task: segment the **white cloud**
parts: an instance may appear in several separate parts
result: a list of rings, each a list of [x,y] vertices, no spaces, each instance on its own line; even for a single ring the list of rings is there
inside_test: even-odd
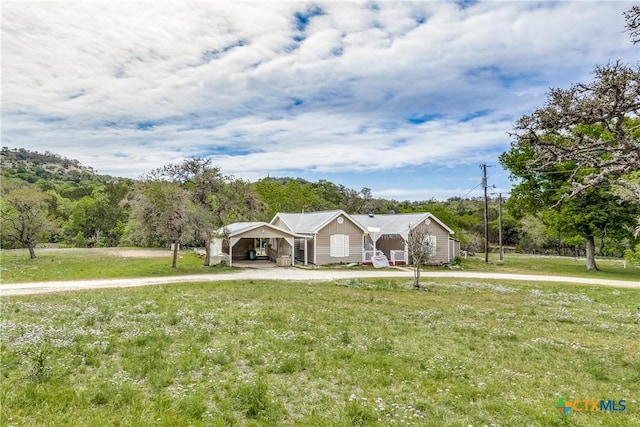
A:
[[[253,178],[284,171],[307,170],[330,173],[357,173],[438,164],[458,165],[494,161],[496,153],[509,147],[507,132],[516,118],[544,103],[547,88],[587,80],[593,65],[619,58],[631,63],[639,58],[623,30],[622,12],[634,4],[630,2],[481,2],[462,10],[452,2],[379,2],[376,8],[361,2],[315,2],[323,10],[300,25],[293,14],[309,12],[314,4],[303,2],[231,2],[178,3],[90,2],[77,3],[4,2],[2,17],[2,145],[54,152],[78,159],[103,173],[134,176],[190,156],[210,156],[226,171],[242,177]],[[427,120],[414,125],[408,119]]]

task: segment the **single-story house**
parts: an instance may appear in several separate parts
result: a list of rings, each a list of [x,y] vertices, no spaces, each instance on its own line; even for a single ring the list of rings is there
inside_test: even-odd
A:
[[[374,255],[384,254],[391,264],[408,264],[412,262],[409,258],[407,241],[410,230],[422,225],[426,226],[434,245],[434,250],[430,256],[429,263],[436,264],[451,262],[453,250],[451,246],[450,237],[455,232],[432,214],[428,213],[394,214],[383,214],[353,215],[354,220],[358,222],[367,229],[367,236],[365,240],[365,247],[362,263],[369,263]]]
[[[224,237],[214,239],[211,248],[212,259],[221,254],[232,264],[234,260],[265,259],[279,262],[279,265],[293,265],[296,260],[308,264],[321,265],[343,263],[372,263],[374,257],[384,255],[392,265],[410,264],[407,241],[410,230],[423,225],[427,227],[435,248],[428,262],[435,264],[448,263],[459,254],[459,241],[450,237],[455,232],[430,213],[367,215],[350,215],[342,210],[302,213],[277,213],[270,223],[260,222],[240,222],[229,225],[220,230],[220,234],[228,238],[226,246]],[[286,258],[286,263],[280,263]]]
[[[269,224],[281,229],[285,229],[297,235],[295,242],[295,257],[306,264],[311,263],[317,265],[344,263],[362,263],[364,240],[367,230],[351,216],[342,210],[303,213],[277,213]]]
[[[214,238],[211,244],[211,256],[213,260],[225,258],[231,266],[234,260],[244,260],[267,259],[285,266],[294,264],[294,249],[295,239],[300,236],[293,232],[265,222],[237,222],[224,227],[217,232],[221,237]],[[224,244],[227,238],[229,244]]]

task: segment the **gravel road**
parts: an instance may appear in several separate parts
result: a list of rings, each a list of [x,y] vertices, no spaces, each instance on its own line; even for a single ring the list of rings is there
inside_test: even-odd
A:
[[[212,282],[242,280],[286,280],[307,282],[312,281],[329,281],[360,278],[413,278],[413,271],[408,268],[397,268],[373,271],[351,270],[318,270],[294,268],[269,268],[267,269],[244,269],[235,273],[143,278],[88,280],[45,282],[6,284],[0,284],[0,297],[16,295],[23,295],[49,293],[91,289],[137,287],[141,286],[193,282]],[[640,289],[640,281],[629,281],[538,275],[453,271],[423,272],[420,278],[447,278],[513,280],[525,282],[558,282],[583,285],[608,286],[622,288],[631,288]]]

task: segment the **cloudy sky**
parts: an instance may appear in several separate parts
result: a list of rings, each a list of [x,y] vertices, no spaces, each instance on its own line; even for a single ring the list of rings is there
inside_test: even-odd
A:
[[[3,2],[1,11],[2,77],[2,146],[50,152],[74,159],[105,174],[136,178],[152,169],[190,157],[209,157],[227,174],[253,181],[269,175],[302,177],[312,181],[324,179],[356,189],[370,187],[375,197],[416,200],[480,195],[480,164],[488,164],[489,185],[506,194],[511,186],[507,173],[498,165],[497,156],[510,146],[509,132],[517,118],[544,104],[549,88],[590,81],[593,66],[620,59],[633,65],[640,60],[638,46],[633,46],[624,30],[623,12],[638,2],[614,1],[496,1],[230,2],[109,2]]]

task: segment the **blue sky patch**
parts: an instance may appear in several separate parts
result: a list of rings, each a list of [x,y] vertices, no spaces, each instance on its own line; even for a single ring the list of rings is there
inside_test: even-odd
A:
[[[141,121],[136,123],[135,127],[140,130],[150,130],[154,128],[160,124],[160,122],[152,120],[148,120],[144,121]]]
[[[424,114],[407,118],[407,121],[412,124],[417,125],[422,124],[426,122],[442,118],[442,115],[437,113],[426,113]]]
[[[310,21],[313,17],[320,16],[325,14],[324,10],[318,6],[313,5],[302,12],[294,12],[294,23],[297,30],[301,32],[305,32]]]
[[[484,110],[481,110],[472,112],[464,116],[459,120],[462,122],[467,122],[479,117],[483,117],[488,115],[492,113],[492,110],[488,109]]]
[[[217,156],[244,156],[253,153],[261,152],[263,150],[257,149],[253,149],[245,148],[237,146],[220,146],[205,151],[201,151],[198,155],[202,157]]]

